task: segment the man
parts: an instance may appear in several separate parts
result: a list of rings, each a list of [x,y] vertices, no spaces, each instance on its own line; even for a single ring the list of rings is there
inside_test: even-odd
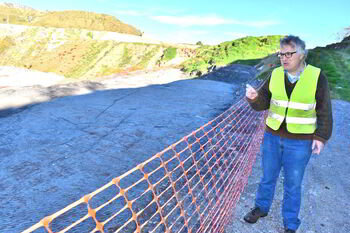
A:
[[[270,77],[258,91],[248,85],[246,89],[246,98],[254,110],[259,111],[268,109],[262,151],[262,161],[263,175],[256,195],[255,206],[243,219],[249,223],[256,223],[259,218],[267,216],[273,200],[277,178],[283,166],[284,192],[282,208],[282,213],[285,233],[295,233],[300,224],[299,213],[301,201],[301,185],[305,169],[312,153],[318,155],[322,150],[325,143],[331,136],[333,123],[328,81],[319,68],[306,64],[306,56],[305,43],[298,37],[290,35],[280,39],[280,50],[278,54],[282,66],[274,69]]]

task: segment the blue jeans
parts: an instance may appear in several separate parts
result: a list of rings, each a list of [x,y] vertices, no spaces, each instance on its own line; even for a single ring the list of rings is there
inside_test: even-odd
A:
[[[284,138],[267,132],[264,133],[262,162],[263,176],[259,185],[255,202],[255,206],[260,208],[263,212],[268,213],[274,196],[276,183],[282,166],[283,167],[284,183],[284,191],[282,212],[284,227],[295,231],[300,226],[300,219],[298,218],[301,202],[301,186],[305,169],[312,153],[312,140],[301,140]]]

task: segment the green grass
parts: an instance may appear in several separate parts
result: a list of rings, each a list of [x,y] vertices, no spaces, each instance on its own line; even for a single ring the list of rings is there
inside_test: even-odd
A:
[[[335,99],[340,99],[350,101],[350,46],[346,49],[338,50],[326,48],[317,48],[310,50],[308,55],[307,62],[320,68],[324,72],[328,79],[330,85],[331,97]]]
[[[262,61],[262,58],[257,58],[259,59],[253,59],[241,60],[237,60],[234,62],[232,63],[235,64],[240,64],[245,65],[254,66],[258,64]]]
[[[89,37],[92,39],[93,39],[93,33],[92,32],[88,32],[87,35]]]
[[[265,57],[275,52],[279,49],[279,41],[282,36],[264,36],[260,37],[247,37],[231,41],[224,42],[215,46],[202,46],[197,50],[197,54],[195,58],[189,60],[183,63],[184,70],[188,72],[195,70],[199,70],[205,73],[207,69],[211,64],[215,64],[218,66],[224,66],[230,64],[240,64],[255,65],[259,63],[263,57]]]
[[[177,52],[177,48],[171,47],[168,48],[164,50],[164,55],[162,61],[166,62],[171,60],[176,57]]]
[[[80,31],[79,29],[71,28],[66,28],[64,31],[66,36],[70,39],[73,40],[80,37]]]
[[[123,52],[122,60],[119,66],[122,67],[123,67],[129,64],[132,58],[131,50],[130,52],[129,50],[125,45]]]
[[[69,72],[64,76],[68,77],[73,78],[78,78],[82,76],[92,68],[101,52],[101,51],[107,47],[109,42],[107,41],[102,42],[98,42],[94,41],[93,44],[92,42],[88,51],[82,58],[75,68]]]
[[[156,54],[159,50],[160,48],[161,47],[157,46],[155,47],[146,53],[146,54],[142,56],[141,60],[137,66],[141,68],[141,69],[146,68],[149,62]]]

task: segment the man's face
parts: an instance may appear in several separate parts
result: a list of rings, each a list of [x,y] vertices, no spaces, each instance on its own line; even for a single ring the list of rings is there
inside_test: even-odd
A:
[[[280,49],[279,55],[281,64],[284,68],[286,70],[290,73],[292,74],[298,71],[302,61],[304,55],[297,52],[296,47],[292,45],[283,45],[285,46],[281,46]]]

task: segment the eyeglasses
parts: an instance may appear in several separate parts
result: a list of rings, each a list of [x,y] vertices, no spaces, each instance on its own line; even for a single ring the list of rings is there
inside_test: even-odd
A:
[[[297,53],[297,51],[293,51],[295,52],[291,52],[281,53],[280,52],[276,55],[280,58],[283,58],[284,55],[286,58],[291,58],[293,54]]]

